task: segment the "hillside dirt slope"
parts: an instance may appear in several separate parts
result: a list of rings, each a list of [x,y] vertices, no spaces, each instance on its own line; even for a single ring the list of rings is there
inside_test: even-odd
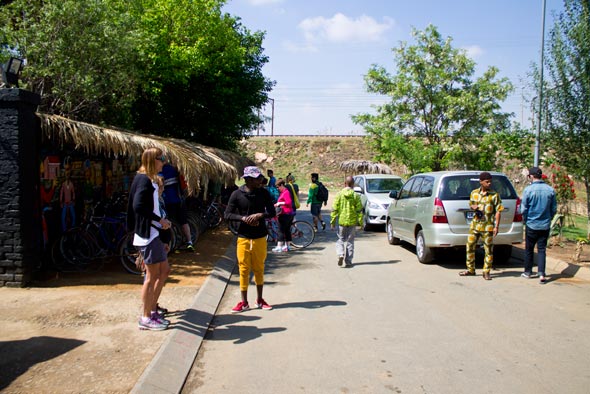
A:
[[[342,184],[346,174],[339,169],[340,163],[347,160],[364,160],[373,161],[375,154],[365,142],[365,137],[294,137],[278,136],[276,137],[253,137],[243,142],[242,147],[245,154],[256,161],[257,165],[264,170],[272,169],[276,178],[284,178],[289,173],[293,174],[302,191],[305,191],[310,181],[310,174],[315,172],[320,174],[320,180],[330,189],[338,189]]]

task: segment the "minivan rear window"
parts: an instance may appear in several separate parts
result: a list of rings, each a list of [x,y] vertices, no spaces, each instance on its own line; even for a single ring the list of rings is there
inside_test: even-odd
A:
[[[455,175],[453,176],[448,176],[443,178],[439,189],[439,198],[442,200],[469,200],[471,191],[480,188],[479,177],[474,175]],[[518,195],[507,177],[495,175],[492,179],[492,189],[500,194],[501,199],[517,199]]]

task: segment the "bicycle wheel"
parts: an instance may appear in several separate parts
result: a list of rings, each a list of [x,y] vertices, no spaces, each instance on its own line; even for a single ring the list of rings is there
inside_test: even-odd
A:
[[[209,227],[207,221],[206,212],[205,212],[201,210],[197,211],[194,211],[190,213],[189,213],[188,217],[190,221],[191,221],[196,225],[199,230],[199,234],[201,234],[205,232],[208,228]]]
[[[308,222],[304,221],[297,221],[292,223],[291,228],[291,234],[292,238],[291,245],[296,248],[303,248],[309,246],[313,241],[315,237],[315,232],[312,225]]]
[[[92,237],[84,230],[80,228],[72,228],[62,235],[59,241],[59,250],[66,263],[77,270],[86,271],[90,269],[91,263],[96,254],[94,251],[96,250],[96,243]],[[62,268],[67,269],[67,267]]]
[[[223,214],[217,206],[212,204],[213,205],[210,205],[206,212],[207,222],[209,228],[215,228],[219,226],[223,220]]]
[[[133,244],[134,232],[129,232],[120,240],[118,248],[118,252],[120,261],[126,271],[132,274],[140,275],[141,271],[137,269],[135,262],[139,254],[136,248]]]
[[[180,225],[175,222],[171,222],[171,239],[169,244],[170,248],[169,252],[167,253],[169,254],[181,247],[183,242],[184,236]]]

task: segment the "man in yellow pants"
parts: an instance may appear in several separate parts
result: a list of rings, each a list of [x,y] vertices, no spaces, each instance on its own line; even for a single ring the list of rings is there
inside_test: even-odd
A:
[[[245,167],[243,176],[245,183],[231,194],[225,213],[225,219],[239,222],[237,246],[237,256],[240,278],[241,301],[232,309],[232,313],[238,313],[250,309],[247,297],[247,293],[251,270],[253,274],[257,289],[257,308],[268,310],[273,309],[263,298],[264,268],[267,255],[267,243],[266,239],[267,233],[265,219],[276,216],[276,211],[270,193],[262,187],[262,180],[263,176],[258,168],[254,166]]]
[[[490,271],[493,264],[493,239],[498,233],[501,216],[501,212],[504,208],[499,194],[491,189],[492,179],[492,175],[488,172],[482,172],[479,177],[480,183],[480,188],[473,190],[470,195],[470,208],[475,211],[475,215],[471,223],[466,248],[466,262],[467,270],[459,273],[460,276],[475,276],[475,254],[476,244],[480,236],[483,240],[485,254],[483,272],[483,278],[486,280],[491,280]]]

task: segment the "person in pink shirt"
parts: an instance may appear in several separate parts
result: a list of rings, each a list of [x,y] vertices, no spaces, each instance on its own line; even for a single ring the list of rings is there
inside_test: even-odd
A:
[[[279,191],[279,196],[275,206],[281,209],[278,215],[279,227],[279,239],[276,247],[271,250],[274,252],[287,252],[289,249],[289,245],[291,241],[291,232],[290,228],[294,218],[295,210],[293,207],[293,200],[284,180],[280,179],[275,183]]]

